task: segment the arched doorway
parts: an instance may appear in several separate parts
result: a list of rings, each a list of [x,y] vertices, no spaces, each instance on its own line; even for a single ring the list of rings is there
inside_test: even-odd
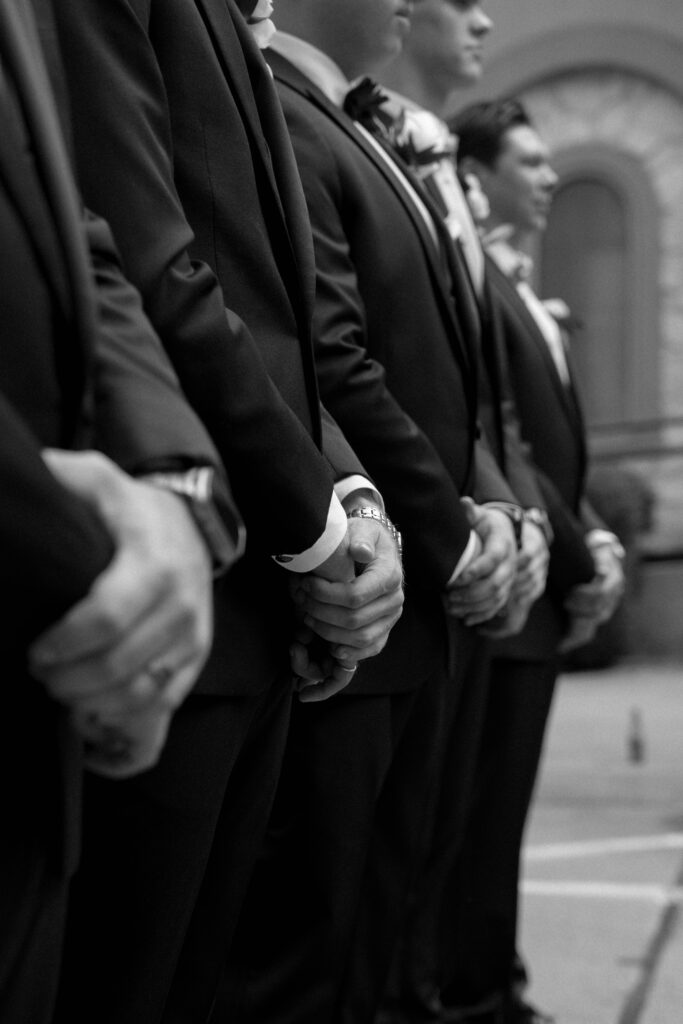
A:
[[[618,190],[601,178],[585,176],[560,185],[554,201],[542,249],[541,270],[541,292],[544,297],[559,296],[567,302],[578,325],[572,335],[571,354],[582,388],[587,422],[594,427],[624,423],[632,418],[633,410],[629,408],[629,381],[633,373],[630,356],[633,345],[633,296],[629,289],[629,259],[632,248],[625,204]]]

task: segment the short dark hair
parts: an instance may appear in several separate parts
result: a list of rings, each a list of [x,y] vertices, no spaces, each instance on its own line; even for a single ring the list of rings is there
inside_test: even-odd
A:
[[[511,129],[520,126],[531,126],[531,121],[523,105],[513,97],[498,100],[478,102],[470,105],[461,110],[449,120],[449,127],[457,135],[459,140],[457,156],[459,161],[469,156],[490,167],[494,165],[503,148],[504,135]]]

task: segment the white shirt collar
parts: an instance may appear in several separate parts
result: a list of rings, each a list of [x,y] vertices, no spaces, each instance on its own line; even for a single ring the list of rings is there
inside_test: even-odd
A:
[[[303,39],[278,30],[271,44],[271,48],[290,61],[293,65],[316,85],[335,106],[342,107],[346,95],[350,87],[350,83],[337,64],[323,52]]]
[[[529,280],[533,267],[533,261],[528,255],[517,250],[510,244],[509,239],[512,233],[512,227],[506,224],[497,227],[484,236],[482,243],[486,251],[494,260],[504,274],[516,280]]]

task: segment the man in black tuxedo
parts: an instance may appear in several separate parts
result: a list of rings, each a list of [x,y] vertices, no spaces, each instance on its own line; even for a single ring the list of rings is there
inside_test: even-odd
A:
[[[541,557],[546,568],[554,511],[529,456],[528,445],[522,439],[511,385],[500,310],[489,279],[477,226],[455,164],[457,141],[444,120],[455,90],[473,85],[481,77],[484,46],[493,24],[479,0],[451,3],[444,0],[425,0],[415,8],[411,32],[401,52],[382,75],[383,110],[392,115],[391,141],[398,154],[409,164],[435,202],[447,228],[465,259],[480,320],[480,417],[496,460],[523,509],[522,543],[512,612],[519,630],[545,586],[545,574],[531,571]],[[476,781],[479,751],[488,711],[490,640],[496,631],[488,627],[488,645],[482,648],[478,686],[469,688],[455,716],[440,780],[433,824],[411,900],[411,911],[406,919],[384,1012],[387,1020],[414,1021],[436,1019],[440,1015],[436,971],[439,942],[437,936],[444,889],[466,834],[468,811]],[[504,620],[508,633],[517,632]]]
[[[532,609],[526,627],[518,636],[495,644],[476,795],[465,844],[442,903],[441,998],[444,1005],[459,1012],[458,1019],[507,1024],[532,1024],[550,1019],[524,1000],[524,971],[516,952],[517,906],[520,848],[542,750],[542,746],[562,649],[588,639],[597,625],[612,613],[623,587],[620,544],[590,508],[583,493],[586,464],[585,431],[563,331],[529,285],[530,260],[522,251],[530,236],[544,229],[556,178],[546,148],[519,105],[511,100],[474,105],[460,112],[451,123],[458,137],[458,164],[463,175],[474,174],[489,203],[488,215],[482,224],[487,252],[487,272],[501,309],[512,383],[524,438],[528,442],[552,510],[555,533],[547,591]]]
[[[73,1020],[97,1003],[102,1022],[204,1019],[210,1010],[277,780],[292,702],[289,653],[295,622],[284,569],[298,571],[297,601],[307,627],[324,635],[330,678],[317,681],[309,631],[294,647],[294,668],[302,678],[301,701],[322,699],[350,680],[356,663],[382,649],[402,602],[400,561],[377,494],[334,422],[321,414],[310,340],[314,280],[310,230],[293,157],[271,77],[239,7],[230,0],[59,0],[54,4],[75,128],[75,152],[84,194],[112,223],[124,261],[189,397],[209,428],[227,466],[250,537],[243,565],[218,591],[213,659],[175,724],[159,767],[117,789],[92,779],[88,787],[84,859],[74,890],[58,1019]],[[92,947],[92,929],[105,917],[108,924],[102,947]],[[367,566],[355,577],[353,562]],[[312,581],[310,571],[331,579]],[[116,879],[105,890],[102,877]]]
[[[390,503],[404,533],[407,595],[403,616],[386,649],[335,702],[335,707],[298,709],[268,843],[245,907],[231,980],[247,979],[236,999],[235,1019],[264,1022],[371,1020],[391,954],[394,927],[421,836],[420,830],[440,754],[440,729],[456,702],[470,650],[466,632],[454,619],[448,626],[442,605],[467,570],[475,581],[465,593],[458,611],[473,623],[487,619],[505,604],[514,572],[515,550],[507,513],[471,505],[471,521],[461,500],[474,482],[474,447],[477,411],[475,335],[479,324],[461,264],[419,184],[404,172],[369,131],[341,109],[351,79],[386,62],[402,44],[410,6],[382,0],[348,3],[279,1],[275,10],[278,30],[267,56],[278,84],[299,167],[313,227],[317,273],[315,324],[316,360],[323,397]],[[483,451],[477,497],[515,501],[488,451]],[[302,907],[304,888],[312,894]]]
[[[51,1022],[59,968],[68,884],[78,858],[83,738],[89,766],[108,775],[130,774],[150,766],[158,756],[172,709],[185,695],[207,657],[211,641],[211,553],[185,502],[162,487],[136,481],[103,454],[76,450],[96,445],[134,475],[193,469],[207,484],[220,465],[212,443],[182,396],[175,377],[141,309],[139,298],[124,278],[106,224],[84,214],[77,195],[30,5],[4,0],[0,6],[0,221],[3,243],[0,259],[0,418],[3,430],[0,451],[3,613],[2,648],[4,682],[0,718],[0,781],[3,823],[0,832],[0,1018],[7,1024]],[[225,569],[239,553],[239,518],[226,489],[222,497],[222,546],[211,546]],[[207,501],[196,515],[214,512]]]

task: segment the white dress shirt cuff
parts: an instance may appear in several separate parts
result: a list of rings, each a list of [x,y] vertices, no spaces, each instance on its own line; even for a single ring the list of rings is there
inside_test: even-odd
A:
[[[383,498],[367,478],[359,474],[355,474],[347,477],[335,483],[334,488],[336,495],[343,504],[358,491],[362,491],[374,501],[379,509],[384,512],[385,508]]]
[[[277,563],[287,570],[298,573],[305,573],[313,571],[329,558],[343,540],[347,530],[347,520],[346,513],[337,494],[333,492],[330,503],[324,532],[316,542],[309,549],[297,554],[280,554],[272,556]]]
[[[447,588],[452,586],[473,560],[476,556],[480,547],[480,543],[478,535],[472,530],[466,547],[457,564],[455,569],[448,582]]]

